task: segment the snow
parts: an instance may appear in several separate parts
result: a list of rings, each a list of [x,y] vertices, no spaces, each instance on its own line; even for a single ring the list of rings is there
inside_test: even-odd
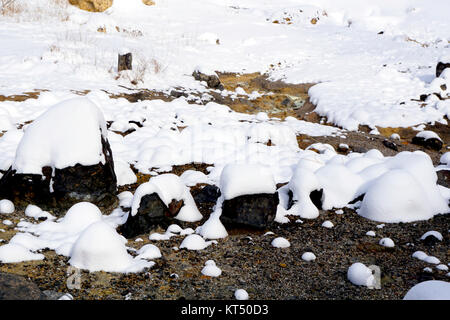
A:
[[[365,234],[368,236],[375,237],[376,235],[376,233],[375,232],[371,230],[372,231],[369,231]]]
[[[393,240],[389,238],[382,238],[379,242],[380,245],[382,246],[391,248],[395,246],[395,244]]]
[[[278,248],[286,248],[290,247],[290,242],[286,239],[282,237],[278,237],[274,239],[273,239],[271,243],[272,246]]]
[[[415,137],[422,138],[425,140],[432,139],[432,138],[436,139],[440,141],[442,141],[442,140],[436,133],[432,131],[425,130],[420,132]]]
[[[242,289],[237,289],[234,293],[235,298],[238,300],[248,300],[249,298],[249,296],[246,290]]]
[[[331,221],[327,220],[322,223],[322,227],[328,228],[330,229],[334,227],[334,225]]]
[[[349,267],[349,268],[347,272],[347,277],[350,282],[356,285],[361,286],[373,287],[375,284],[375,279],[372,273],[372,270],[365,266],[364,264],[358,262],[353,264]]]
[[[88,270],[92,272],[96,271],[119,272],[127,273],[132,272],[139,272],[152,266],[154,264],[140,259],[134,258],[127,253],[126,244],[127,240],[118,234],[114,228],[102,221],[91,224],[83,233],[75,243],[71,251],[70,256],[69,264],[78,268]]]
[[[425,260],[427,257],[428,256],[425,252],[421,251],[417,251],[412,254],[412,257],[416,258],[420,260]]]
[[[41,218],[45,218],[50,220],[54,220],[56,219],[54,216],[47,212],[42,210],[42,209],[35,205],[30,204],[26,207],[25,211],[25,215],[29,217],[33,218],[37,220]]]
[[[184,238],[179,248],[181,249],[185,248],[188,250],[202,250],[209,246],[211,244],[215,242],[211,241],[206,241],[199,235],[195,234],[191,234]]]
[[[406,294],[403,299],[406,300],[450,300],[450,283],[445,281],[437,280],[428,280],[430,281],[425,281],[418,284],[412,287]]]
[[[442,241],[443,239],[443,237],[441,233],[437,231],[432,230],[425,233],[421,236],[420,240],[424,240],[425,239],[429,236],[431,236],[435,238],[439,241]]]
[[[16,154],[12,168],[21,174],[42,174],[42,168],[46,166],[61,169],[79,164],[87,166],[106,162],[102,151],[101,134],[105,139],[107,135],[106,124],[102,112],[93,102],[86,98],[77,98],[64,101],[51,107],[26,128],[24,135],[17,148]]]
[[[137,251],[137,259],[145,259],[149,260],[156,259],[162,257],[161,253],[158,247],[152,244],[147,244],[143,246]]]
[[[310,262],[308,261],[314,261],[316,258],[315,254],[311,252],[307,252],[303,253],[301,257],[302,259],[302,260]]]
[[[213,260],[209,260],[205,262],[205,265],[201,271],[202,274],[206,276],[213,277],[218,277],[221,275],[222,271],[221,269],[217,267],[215,262]]]
[[[15,210],[15,208],[13,202],[7,199],[2,199],[4,200],[0,200],[0,214],[10,214],[14,212]]]
[[[182,221],[194,222],[202,219],[202,215],[198,210],[194,200],[188,188],[184,184],[180,178],[174,174],[163,174],[152,178],[149,182],[141,184],[136,190],[132,201],[131,210],[131,215],[136,215],[138,211],[142,197],[156,192],[160,198],[168,207],[172,200],[178,201],[183,200],[183,205],[179,212],[175,218]]]
[[[239,196],[253,194],[259,194],[266,193],[273,194],[276,190],[276,184],[270,169],[266,167],[258,165],[251,165],[229,164],[223,170],[220,179],[220,188],[225,200],[229,200]]]
[[[436,266],[436,269],[443,271],[447,271],[449,270],[448,266],[447,266],[444,264],[440,264]]]
[[[38,253],[34,253],[29,250],[25,247],[19,244],[10,243],[0,246],[0,261],[3,263],[15,263],[24,261],[41,260],[45,258],[43,254]]]

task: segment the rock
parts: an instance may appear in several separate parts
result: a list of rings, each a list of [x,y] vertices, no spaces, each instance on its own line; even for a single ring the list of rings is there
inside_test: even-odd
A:
[[[129,53],[119,54],[118,57],[118,72],[120,72],[126,70],[132,70],[132,53],[127,52]]]
[[[151,0],[142,0],[142,2],[146,5],[150,6],[151,5],[155,5],[155,2]]]
[[[219,198],[221,194],[220,190],[217,186],[211,185],[206,185],[206,186],[196,193],[193,197],[198,206],[199,205],[207,203],[216,203],[217,199]]]
[[[398,149],[397,145],[393,142],[389,140],[385,139],[384,141],[383,139],[383,145],[386,147],[395,151],[398,151]]]
[[[277,192],[270,194],[256,194],[239,196],[229,200],[225,200],[222,207],[222,212],[220,219],[225,225],[238,226],[244,226],[262,229],[266,227],[274,220],[276,213],[279,201]]]
[[[450,188],[450,170],[440,170],[436,172],[437,174],[438,179],[437,184],[441,185],[447,188]]]
[[[113,0],[69,0],[69,3],[73,5],[78,6],[80,9],[92,12],[102,12],[112,6],[113,2]]]
[[[18,146],[13,164],[0,180],[0,199],[6,198],[14,202],[17,207],[24,208],[31,203],[50,211],[57,209],[55,213],[63,212],[77,202],[88,201],[105,208],[115,205],[117,201],[115,194],[117,189],[117,179],[115,174],[112,153],[106,134],[106,124],[99,108],[87,98],[78,98],[65,101],[52,107],[30,124]],[[83,132],[78,131],[82,126]]]
[[[418,145],[438,151],[442,148],[443,144],[443,143],[440,139],[433,137],[429,138],[425,137],[416,136],[412,139],[412,143]]]
[[[37,286],[36,284],[29,280],[28,280],[21,276],[13,274],[6,273],[0,272],[0,300],[46,300],[46,297]]]
[[[200,72],[199,70],[194,71],[192,75],[196,81],[205,81],[207,84],[209,88],[223,90],[224,88],[217,75],[213,74],[209,75]]]
[[[310,198],[314,205],[320,210],[322,210],[322,203],[323,189],[318,189],[320,190],[315,190],[310,193]],[[288,193],[289,198],[288,203],[288,210],[293,206],[294,202],[293,198],[293,194],[291,190],[289,190]]]
[[[436,77],[439,77],[446,68],[450,68],[450,63],[438,62],[437,66],[436,67]]]
[[[156,226],[161,226],[165,228],[173,223],[173,219],[178,213],[183,205],[183,201],[178,201],[172,200],[168,207],[165,204],[156,193],[150,194],[142,197],[137,214],[133,216],[130,214],[125,224],[120,227],[120,233],[127,238],[131,238],[141,234],[147,233],[152,230]]]

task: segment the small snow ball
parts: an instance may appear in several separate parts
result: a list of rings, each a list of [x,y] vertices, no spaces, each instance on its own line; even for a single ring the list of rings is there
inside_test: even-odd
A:
[[[27,248],[19,244],[11,243],[0,246],[0,262],[5,263],[15,263],[25,261],[38,260],[42,260],[45,258],[43,254],[33,253]]]
[[[327,220],[328,221],[324,221],[322,224],[322,227],[329,228],[329,229],[334,227],[334,225],[331,221]]]
[[[450,283],[445,281],[435,280],[428,280],[430,281],[425,281],[418,284],[412,287],[406,294],[403,299],[406,300],[450,300]]]
[[[246,291],[243,289],[237,289],[234,294],[234,295],[237,300],[247,300],[249,299],[249,295],[248,295],[247,291]]]
[[[0,201],[0,214],[9,214],[14,212],[15,208],[13,202],[9,200],[5,199],[1,200]]]
[[[372,270],[364,265],[364,264],[358,262],[351,265],[348,270],[347,275],[348,280],[352,283],[359,286],[366,286],[370,287],[375,285],[375,278],[372,273]]]
[[[304,253],[303,253],[301,258],[303,259],[301,260],[308,261],[314,261],[316,258],[315,254],[311,252],[306,252]]]
[[[184,248],[190,250],[202,250],[204,249],[212,243],[211,241],[205,241],[200,235],[194,234],[192,234],[188,236],[181,242],[180,249]]]
[[[272,246],[278,248],[286,248],[290,247],[290,242],[286,239],[282,237],[278,237],[274,239],[273,240],[271,243]]]
[[[395,244],[393,240],[389,238],[384,238],[380,240],[379,243],[382,246],[391,248],[395,246]]]
[[[138,256],[135,258],[142,259],[146,259],[150,260],[160,258],[162,257],[161,253],[158,247],[152,244],[147,244],[140,248],[137,252]]]
[[[201,272],[203,275],[213,277],[217,277],[221,275],[222,271],[221,269],[217,267],[215,262],[213,260],[209,260],[205,262],[205,265]]]

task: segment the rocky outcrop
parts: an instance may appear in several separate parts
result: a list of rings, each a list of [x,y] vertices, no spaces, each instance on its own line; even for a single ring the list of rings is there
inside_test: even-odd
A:
[[[129,216],[125,224],[120,227],[120,233],[127,238],[131,238],[141,234],[147,233],[152,230],[156,226],[166,227],[173,223],[173,219],[179,212],[184,204],[182,200],[178,201],[174,200],[166,206],[157,193],[153,193],[143,196],[141,199],[138,211],[136,215],[129,215]]]
[[[229,200],[224,200],[222,208],[222,212],[220,219],[225,226],[242,226],[263,229],[267,227],[274,219],[276,215],[277,207],[279,202],[278,193],[276,192],[272,194],[256,194],[239,196]]]
[[[436,67],[436,77],[439,77],[446,68],[450,68],[450,63],[438,62],[437,66]]]
[[[21,276],[2,272],[0,275],[0,300],[46,300],[46,297],[41,291],[36,284],[28,280]]]
[[[113,2],[113,0],[69,0],[69,3],[73,5],[78,6],[80,9],[93,12],[102,12],[112,6]]]

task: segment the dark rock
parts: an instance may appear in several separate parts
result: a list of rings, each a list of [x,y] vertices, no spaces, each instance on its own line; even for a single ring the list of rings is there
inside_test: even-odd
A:
[[[216,89],[223,90],[224,88],[217,75],[207,75],[202,73],[197,70],[193,72],[192,76],[193,76],[195,80],[200,81],[204,81],[207,83],[208,87],[212,89]]]
[[[124,70],[132,70],[132,55],[131,53],[127,53],[125,54],[119,54],[118,57],[118,72],[120,72]]]
[[[427,246],[433,246],[440,241],[440,240],[433,235],[429,235],[421,241]]]
[[[438,151],[442,148],[443,144],[444,143],[440,140],[436,138],[432,138],[426,139],[422,137],[418,137],[416,136],[412,139],[412,143],[418,145]]]
[[[441,185],[447,188],[450,188],[450,170],[440,170],[436,172],[438,177],[437,184]]]
[[[173,223],[173,219],[178,213],[183,205],[183,200],[179,201],[173,200],[167,207],[165,204],[155,192],[144,196],[141,199],[140,205],[135,216],[129,215],[127,221],[119,228],[119,232],[126,238],[131,238],[149,232],[156,226],[161,226],[165,228]]]
[[[232,226],[244,226],[262,229],[268,226],[274,219],[276,215],[277,206],[279,201],[277,192],[273,194],[266,194],[244,195],[229,200],[225,200],[222,207],[222,212],[220,219],[225,225]]]
[[[204,188],[200,189],[200,191],[193,195],[194,201],[195,201],[197,205],[199,205],[207,203],[216,203],[217,199],[220,197],[221,193],[220,189],[217,186],[213,185],[206,185]]]
[[[428,98],[429,94],[424,94],[420,95],[420,99],[419,97],[420,101],[424,102],[427,98]]]
[[[436,67],[436,77],[439,77],[446,68],[450,68],[450,63],[448,63],[438,62],[438,63]]]
[[[0,300],[46,300],[46,296],[41,291],[34,282],[28,280],[21,276],[13,274],[6,273],[0,272]]]
[[[389,140],[385,139],[383,142],[383,145],[386,147],[395,151],[398,151],[398,149],[397,145],[393,142]]]
[[[17,174],[11,167],[0,180],[0,198],[10,199],[17,207],[24,208],[30,203],[35,204],[46,210],[58,209],[64,210],[70,208],[73,204],[83,201],[88,201],[93,203],[102,208],[106,208],[115,205],[117,199],[115,195],[117,188],[117,179],[114,170],[114,165],[109,142],[102,137],[103,154],[106,160],[105,164],[100,163],[95,165],[87,166],[83,166],[77,163],[75,166],[62,169],[55,169],[53,178],[52,175],[52,168],[48,167],[42,168],[42,175],[34,174]],[[58,214],[58,210],[54,213]]]

